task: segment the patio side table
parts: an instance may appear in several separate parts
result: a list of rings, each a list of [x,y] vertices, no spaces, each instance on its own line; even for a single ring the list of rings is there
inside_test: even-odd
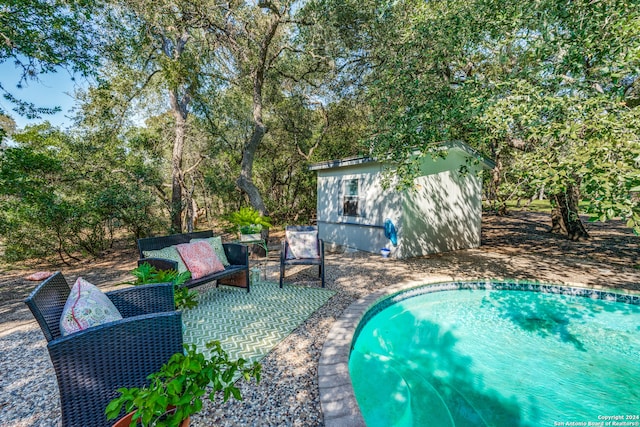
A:
[[[240,239],[238,240],[234,240],[234,243],[242,244],[247,246],[256,244],[265,250],[265,256],[264,261],[259,261],[260,270],[262,270],[262,276],[266,281],[266,268],[268,263],[269,257],[268,259],[269,254],[268,247],[267,243],[265,239],[260,239],[244,240]]]

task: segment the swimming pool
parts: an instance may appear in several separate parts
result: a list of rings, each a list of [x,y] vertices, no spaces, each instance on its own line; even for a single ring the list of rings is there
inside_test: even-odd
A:
[[[640,297],[592,290],[533,284],[473,282],[432,285],[405,291],[383,300],[367,311],[356,330],[349,360],[349,369],[357,402],[368,426],[526,426],[603,425],[614,417],[625,425],[640,425],[640,312]]]

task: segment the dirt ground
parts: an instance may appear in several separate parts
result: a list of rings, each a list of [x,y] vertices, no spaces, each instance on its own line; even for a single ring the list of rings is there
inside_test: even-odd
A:
[[[387,264],[380,274],[398,274],[398,280],[402,280],[403,272],[431,274],[459,279],[466,278],[509,278],[592,285],[640,291],[640,237],[636,236],[620,220],[603,223],[585,223],[592,238],[585,241],[573,242],[561,236],[547,233],[551,220],[547,214],[519,211],[502,217],[485,211],[482,226],[482,243],[480,248],[446,253]],[[80,275],[106,290],[133,279],[129,272],[136,266],[137,254],[134,242],[120,241],[100,259],[87,259],[69,266],[42,262],[33,262],[10,266],[1,271],[0,284],[0,323],[5,330],[32,320],[31,316],[22,301],[38,283],[23,279],[30,273],[43,270],[62,271],[70,284]],[[329,255],[328,279],[338,280],[345,271],[339,267],[331,274],[332,265],[339,264],[341,257],[338,253]],[[281,233],[272,233],[269,247],[273,249],[279,248]],[[270,264],[277,265],[278,251],[270,250]]]

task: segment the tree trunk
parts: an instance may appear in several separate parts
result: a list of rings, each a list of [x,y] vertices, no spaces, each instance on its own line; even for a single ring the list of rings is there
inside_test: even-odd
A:
[[[258,189],[255,185],[252,178],[253,164],[257,148],[263,137],[266,132],[266,127],[262,124],[260,116],[260,120],[255,122],[253,131],[250,140],[245,146],[242,157],[240,175],[237,181],[237,184],[241,190],[247,194],[250,204],[262,215],[267,215],[267,210],[262,197]],[[256,108],[254,106],[254,117]]]
[[[579,216],[579,189],[578,185],[569,185],[565,192],[555,194],[551,196],[552,208],[552,226],[550,231],[567,235],[569,239],[576,241],[583,239],[588,239],[589,235],[584,226]]]
[[[170,100],[175,119],[175,135],[172,154],[172,183],[171,206],[171,226],[174,233],[182,233],[182,211],[183,207],[182,200],[183,180],[182,171],[183,155],[187,115],[187,103],[184,99],[180,101],[177,89],[170,90]]]
[[[495,163],[495,167],[490,171],[491,177],[486,189],[486,197],[495,213],[502,216],[507,214],[506,204],[504,200],[500,200],[499,192],[498,190],[501,184],[502,180],[503,165],[501,157],[499,153],[497,153],[497,148],[493,146],[492,152]]]
[[[170,103],[175,120],[175,135],[172,153],[172,178],[171,211],[171,227],[174,233],[181,233],[183,226],[182,216],[183,206],[183,189],[184,187],[182,167],[188,109],[191,99],[189,87],[184,84],[179,82],[169,88],[169,93]],[[162,49],[164,54],[173,62],[179,63],[186,44],[189,39],[188,33],[184,32],[174,40],[164,37],[162,41]]]
[[[186,232],[190,233],[194,231],[196,226],[198,211],[197,202],[193,196],[194,188],[189,191],[187,191],[185,199],[186,210],[185,214]]]
[[[268,216],[267,208],[259,191],[253,181],[253,163],[257,149],[267,131],[262,115],[263,101],[262,91],[264,83],[265,73],[269,67],[267,57],[271,43],[278,27],[280,22],[278,18],[272,19],[264,38],[260,44],[259,61],[253,71],[253,92],[252,109],[254,126],[251,137],[244,147],[242,157],[240,175],[237,181],[239,188],[247,194],[250,203],[262,216]],[[268,243],[268,229],[264,228],[261,234],[263,239]]]
[[[265,216],[269,215],[259,190],[254,183],[252,178],[253,164],[257,149],[266,131],[266,127],[262,120],[262,80],[254,84],[253,114],[254,122],[254,128],[251,136],[243,151],[240,175],[237,181],[239,188],[247,194],[250,203],[261,215]],[[257,245],[253,245],[252,252],[262,256],[266,255],[264,249]],[[263,228],[261,232],[261,237],[268,243],[268,229]]]
[[[258,105],[254,103],[254,128],[250,140],[244,147],[240,175],[237,181],[239,188],[247,194],[250,203],[262,216],[267,216],[268,213],[262,197],[258,189],[252,179],[252,172],[255,155],[258,146],[266,132],[266,126],[262,123],[261,106],[261,101]],[[257,253],[261,256],[265,255],[264,250],[257,245],[253,245],[252,252]],[[264,227],[261,233],[261,237],[268,243],[268,229]]]

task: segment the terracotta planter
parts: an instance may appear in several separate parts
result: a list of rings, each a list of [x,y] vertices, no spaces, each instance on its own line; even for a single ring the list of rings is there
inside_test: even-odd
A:
[[[135,413],[136,412],[132,412],[119,419],[114,425],[113,423],[113,427],[129,427],[132,421],[132,418]],[[189,427],[190,423],[190,419],[188,418],[187,418],[180,423],[180,427]]]

